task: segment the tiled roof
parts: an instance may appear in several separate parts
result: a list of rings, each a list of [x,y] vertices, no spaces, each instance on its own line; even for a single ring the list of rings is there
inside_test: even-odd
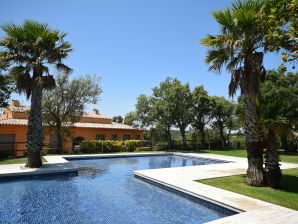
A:
[[[84,112],[83,115],[83,117],[97,118],[110,119],[110,118],[100,114],[96,114],[93,112]]]
[[[30,110],[30,106],[17,106],[9,105],[7,108],[13,112],[26,112]]]
[[[95,123],[91,123],[77,122],[79,123],[75,123],[72,125],[71,126],[79,128],[89,128],[108,129],[119,129],[134,130],[138,130],[138,128],[131,126],[114,122],[110,123],[112,124]],[[26,126],[28,122],[28,120],[26,119],[6,119],[0,118],[0,125],[15,125]]]
[[[30,110],[30,106],[17,106],[9,105],[7,108],[13,112],[26,112]],[[106,119],[110,119],[110,118],[100,114],[97,114],[93,112],[84,112],[83,115],[83,117],[98,118]]]

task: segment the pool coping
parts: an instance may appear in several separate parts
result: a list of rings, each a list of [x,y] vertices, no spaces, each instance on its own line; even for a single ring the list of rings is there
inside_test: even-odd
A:
[[[148,181],[160,184],[182,192],[186,192],[198,198],[211,201],[213,203],[225,208],[240,212],[240,213],[210,222],[208,224],[218,224],[223,223],[227,224],[250,223],[257,223],[280,224],[285,222],[298,224],[298,212],[294,210],[239,194],[204,184],[195,181],[197,180],[242,174],[246,173],[247,163],[247,159],[238,157],[216,155],[212,154],[184,153],[174,153],[174,155],[189,156],[206,159],[215,159],[229,161],[232,163],[212,164],[200,166],[195,166],[168,168],[147,170],[138,170],[134,171],[134,175]],[[286,163],[281,163],[281,169],[298,168],[298,164]],[[277,219],[276,214],[280,214]]]
[[[78,170],[69,166],[69,160],[82,159],[112,158],[127,157],[136,157],[158,155],[165,155],[170,154],[195,158],[199,158],[224,161],[226,163],[218,164],[212,164],[197,166],[180,167],[142,170],[134,170],[134,176],[143,181],[163,187],[173,191],[187,194],[202,200],[208,201],[212,203],[235,212],[239,212],[239,214],[234,215],[219,219],[208,223],[216,224],[223,223],[227,224],[246,223],[263,223],[274,224],[287,222],[289,224],[294,223],[298,224],[298,212],[287,208],[245,196],[194,181],[196,180],[243,174],[245,173],[247,166],[247,162],[246,158],[235,157],[231,156],[224,156],[212,154],[201,153],[153,152],[144,153],[110,154],[65,155],[57,156],[44,156],[48,162],[44,163],[44,167],[35,169],[23,168],[24,164],[20,164],[0,165],[0,179],[8,177],[26,176],[48,174],[58,174],[72,172],[78,172]],[[288,163],[282,163],[282,169],[294,168],[298,168],[298,164]],[[235,202],[235,198],[241,201]],[[275,215],[279,214],[278,219]]]

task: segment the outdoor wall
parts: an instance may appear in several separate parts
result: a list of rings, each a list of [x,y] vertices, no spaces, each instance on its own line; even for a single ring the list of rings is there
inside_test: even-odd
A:
[[[24,151],[21,151],[25,149],[25,146],[23,142],[25,142],[26,138],[27,128],[27,126],[17,126],[5,125],[1,125],[0,128],[0,134],[13,134],[15,135],[14,142],[16,142],[14,145],[14,150],[20,150],[15,153],[17,157],[18,156],[22,156],[24,155]],[[1,143],[0,146],[1,148]]]
[[[81,137],[85,139],[86,140],[96,140],[96,135],[105,135],[105,140],[112,140],[112,135],[117,135],[117,140],[123,140],[123,136],[126,135],[130,135],[131,139],[135,139],[135,135],[140,135],[140,140],[144,140],[143,131],[141,130],[127,130],[121,129],[123,130],[115,129],[104,129],[82,128],[73,128],[75,129],[71,129],[71,130],[73,134],[73,138],[77,137]],[[14,150],[19,150],[16,153],[17,156],[23,156],[25,152],[20,150],[26,149],[23,143],[26,140],[27,126],[19,126],[5,125],[1,125],[0,128],[0,134],[14,134],[15,136],[15,140],[13,141],[21,143],[21,144],[16,143],[14,146]],[[68,139],[66,143],[64,143],[64,149],[67,153],[72,151],[72,139]],[[47,134],[45,137],[45,144],[49,143],[49,137]]]

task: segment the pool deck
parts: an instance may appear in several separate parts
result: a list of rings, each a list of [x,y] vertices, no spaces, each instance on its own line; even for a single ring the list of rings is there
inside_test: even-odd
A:
[[[196,182],[196,180],[243,174],[246,172],[247,164],[247,159],[238,157],[226,156],[202,153],[172,153],[176,155],[196,157],[217,160],[230,161],[225,163],[195,166],[155,169],[134,171],[134,175],[157,183],[165,186],[191,195],[237,211],[244,211],[238,214],[210,222],[208,224],[242,224],[247,223],[273,224],[298,224],[298,212],[290,209],[259,200],[204,184]],[[129,153],[125,154],[109,154],[58,156],[44,156],[48,162],[44,164],[44,168],[33,169],[23,168],[24,164],[0,165],[0,177],[23,175],[31,175],[49,173],[74,172],[77,170],[70,166],[68,161],[63,158],[75,159],[84,157],[85,158],[120,157],[141,156],[162,154],[166,153]],[[298,168],[298,164],[288,163],[281,163],[281,169]]]

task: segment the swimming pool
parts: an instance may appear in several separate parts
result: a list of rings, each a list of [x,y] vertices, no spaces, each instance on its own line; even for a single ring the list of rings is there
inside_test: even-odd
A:
[[[145,224],[149,223],[160,224],[204,223],[226,216],[222,214],[155,186],[144,182],[133,177],[133,170],[176,167],[208,164],[222,162],[195,158],[185,157],[170,155],[156,155],[154,156],[111,158],[87,160],[74,160],[70,161],[71,165],[80,169],[78,175],[71,174],[67,175],[58,175],[31,177],[25,179],[0,181],[0,223],[37,223],[81,223],[92,224],[107,223],[135,224],[140,223]]]

